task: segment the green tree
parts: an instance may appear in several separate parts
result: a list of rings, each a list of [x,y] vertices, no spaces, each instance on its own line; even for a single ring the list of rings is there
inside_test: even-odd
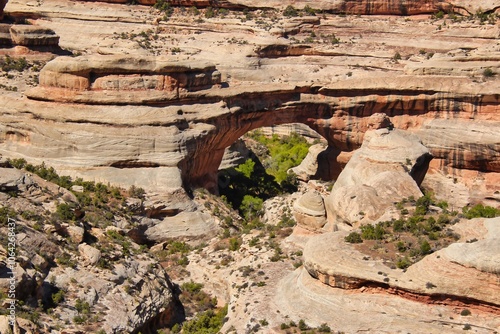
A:
[[[247,159],[244,163],[235,168],[235,170],[243,174],[245,177],[250,178],[253,172],[254,172],[255,162],[251,159]]]
[[[243,199],[242,203],[240,207],[240,211],[244,214],[245,218],[248,220],[259,215],[262,209],[263,204],[263,200],[260,198],[249,195],[245,195]]]

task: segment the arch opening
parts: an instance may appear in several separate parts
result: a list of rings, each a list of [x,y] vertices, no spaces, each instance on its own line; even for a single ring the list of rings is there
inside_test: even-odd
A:
[[[315,163],[315,154],[326,149],[328,143],[320,134],[301,123],[291,123],[277,126],[259,128],[249,132],[235,141],[232,145],[226,148],[224,156],[219,167],[217,178],[217,193],[225,198],[229,204],[248,220],[251,220],[253,215],[257,216],[262,201],[285,193],[292,193],[298,190],[298,180],[306,181],[310,178],[315,178],[314,169],[318,167]],[[300,169],[299,165],[309,163],[315,165]],[[296,173],[300,170],[308,170],[303,173]],[[303,160],[308,156],[308,161]]]

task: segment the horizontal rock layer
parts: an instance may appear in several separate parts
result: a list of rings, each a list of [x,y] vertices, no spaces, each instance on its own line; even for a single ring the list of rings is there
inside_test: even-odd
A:
[[[188,91],[198,84],[214,83],[212,66],[192,67],[180,64],[176,67],[167,62],[138,61],[127,64],[124,58],[105,58],[101,61],[60,57],[61,61],[50,62],[43,70],[41,76],[41,87],[26,93],[32,98],[56,101],[115,104],[152,104],[182,101],[185,105],[179,108],[174,106],[161,109],[151,107],[123,108],[117,115],[127,114],[137,120],[132,122],[126,119],[118,121],[110,111],[107,116],[100,115],[92,137],[78,131],[70,134],[75,138],[80,158],[84,151],[95,150],[94,141],[102,135],[103,141],[99,151],[109,152],[98,159],[95,151],[91,164],[82,161],[86,167],[108,166],[127,167],[179,167],[184,183],[215,189],[217,171],[226,148],[248,131],[264,126],[291,123],[305,123],[327,140],[330,147],[340,152],[359,148],[368,129],[386,126],[384,119],[367,117],[375,113],[384,113],[389,117],[396,128],[407,129],[417,134],[435,158],[443,161],[447,167],[473,169],[487,172],[500,172],[500,155],[499,142],[494,130],[498,125],[499,96],[486,86],[472,83],[466,79],[398,77],[390,79],[389,83],[382,78],[330,85],[326,87],[291,87],[287,85],[273,86],[221,88],[199,91]],[[17,153],[36,156],[34,148],[44,142],[50,141],[54,147],[55,133],[41,133],[34,137],[32,126],[39,122],[34,118],[29,123],[4,125],[3,129],[4,143],[18,148]],[[171,71],[168,76],[191,77],[195,80],[188,83],[184,95],[175,95],[157,89],[157,83],[152,84],[151,89],[133,90],[140,85],[146,85],[148,81],[140,73]],[[89,113],[78,113],[56,116],[56,119],[70,121],[75,130],[79,128],[78,123],[93,122]],[[123,149],[116,151],[117,143],[113,138],[121,130],[107,128],[106,124],[134,125],[128,131],[129,138],[122,137]],[[64,131],[57,131],[63,148],[73,141]],[[176,74],[182,71],[200,71],[203,75],[200,83],[196,74]],[[333,172],[337,163],[335,156],[329,158],[328,169]],[[57,156],[69,158],[75,154],[63,149]],[[148,134],[153,135],[150,139],[143,135],[137,137],[143,130],[143,126],[149,127]],[[475,136],[470,133],[469,117],[474,119]],[[66,164],[77,165],[78,159],[67,159]],[[31,147],[18,146],[21,142],[31,142]],[[160,139],[154,139],[155,133],[163,133]],[[55,86],[68,86],[72,88],[52,88]],[[338,174],[330,173],[329,177],[335,178]],[[202,104],[188,106],[195,101]],[[43,117],[50,117],[48,109]],[[386,87],[380,88],[382,81]],[[88,149],[84,148],[88,139]]]
[[[409,15],[433,13],[439,10],[453,11],[461,13],[475,13],[474,9],[481,8],[488,11],[493,10],[497,7],[494,2],[485,0],[472,4],[457,0],[453,1],[429,0],[422,1],[414,0],[407,1],[403,0],[392,1],[384,0],[337,0],[333,1],[316,2],[313,4],[307,1],[298,1],[290,3],[299,8],[302,8],[307,5],[312,7],[337,13],[345,13],[355,15],[359,14],[364,15]],[[225,0],[217,2],[217,7],[234,9],[251,8],[275,8],[286,7],[289,3],[278,2],[274,1],[262,3],[245,0]],[[214,6],[214,4],[207,0],[175,0],[169,3],[173,5],[189,7],[193,6],[200,7],[205,7]],[[157,0],[137,0],[136,3],[143,5],[154,5]],[[126,4],[131,0],[99,0],[102,2]],[[94,0],[79,0],[82,1],[96,1]]]
[[[498,243],[498,236],[489,234],[480,237],[484,239],[471,244],[463,243],[453,244],[426,257],[404,271],[397,269],[390,269],[379,261],[370,259],[366,260],[365,256],[343,240],[346,233],[340,232],[322,234],[311,239],[304,249],[305,267],[310,274],[328,285],[345,289],[355,289],[375,283],[388,287],[405,290],[411,293],[439,297],[443,295],[453,299],[460,300],[481,306],[495,313],[500,313],[500,287],[497,283],[496,273],[499,267],[497,246],[491,247],[494,243]],[[476,226],[484,226],[482,219],[467,222]],[[492,227],[496,232],[499,218],[491,219]],[[432,283],[435,287],[429,288],[428,282]],[[481,283],[481,290],[475,287]]]

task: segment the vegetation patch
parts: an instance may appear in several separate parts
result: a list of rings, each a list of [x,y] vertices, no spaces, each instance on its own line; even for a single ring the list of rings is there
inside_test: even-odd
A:
[[[353,231],[343,239],[347,242],[354,244],[365,253],[384,260],[385,264],[393,268],[405,269],[425,256],[445,247],[456,241],[459,237],[450,227],[462,217],[469,219],[481,217],[492,218],[500,215],[500,210],[480,204],[470,207],[464,207],[460,216],[456,211],[452,212],[448,211],[448,204],[444,201],[437,202],[432,195],[428,193],[416,200],[412,198],[405,199],[395,205],[401,212],[401,218],[389,221],[381,222],[375,225],[368,224],[360,226],[360,231]],[[431,205],[440,208],[440,213],[430,211]]]
[[[219,193],[248,221],[252,221],[261,214],[263,201],[283,193],[290,193],[297,190],[297,179],[293,173],[288,173],[289,169],[300,164],[307,154],[310,144],[302,137],[296,134],[289,136],[280,137],[276,135],[269,137],[264,136],[259,130],[248,134],[249,138],[257,143],[260,147],[254,158],[247,160],[235,168],[226,169],[219,174],[221,179]]]

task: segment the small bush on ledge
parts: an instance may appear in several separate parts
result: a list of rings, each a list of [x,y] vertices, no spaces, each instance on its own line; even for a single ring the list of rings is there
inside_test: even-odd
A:
[[[351,243],[362,243],[363,241],[360,234],[356,232],[352,232],[344,238],[345,241]]]

